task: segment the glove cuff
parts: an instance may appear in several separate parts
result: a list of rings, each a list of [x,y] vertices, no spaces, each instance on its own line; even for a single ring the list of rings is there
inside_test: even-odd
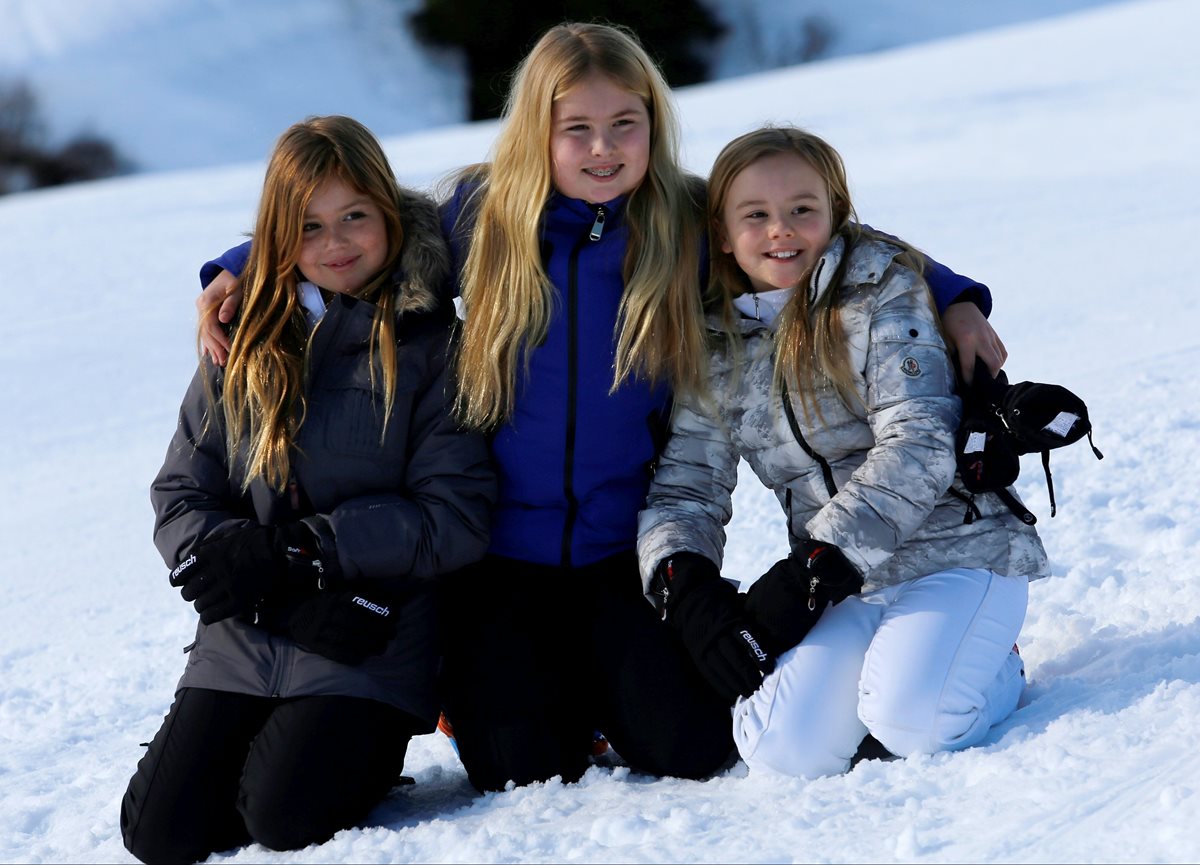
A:
[[[276,527],[276,545],[281,558],[281,565],[288,585],[294,588],[326,590],[340,581],[340,571],[337,567],[336,556],[326,555],[318,535],[305,522],[293,522]]]
[[[720,580],[720,572],[716,565],[707,558],[697,553],[684,551],[675,553],[661,560],[651,581],[651,592],[660,599],[664,619],[666,618],[668,607],[677,608],[681,600],[698,585]]]

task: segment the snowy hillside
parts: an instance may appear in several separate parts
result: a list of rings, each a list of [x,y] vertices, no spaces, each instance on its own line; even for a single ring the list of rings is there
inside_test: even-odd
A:
[[[325,845],[286,855],[253,847],[214,859],[232,862],[624,861],[1195,862],[1200,856],[1200,584],[1200,487],[1193,478],[1200,433],[1200,298],[1190,264],[1200,227],[1200,5],[1191,0],[1137,0],[1019,27],[708,85],[682,94],[688,164],[703,173],[727,138],[767,120],[800,122],[828,137],[845,154],[861,215],[990,284],[998,302],[993,319],[1010,349],[1010,377],[1063,383],[1088,399],[1103,463],[1080,444],[1053,455],[1059,515],[1050,520],[1039,463],[1027,457],[1019,487],[1038,517],[1055,576],[1034,585],[1021,645],[1031,681],[1023,706],[979,747],[956,754],[862,763],[846,776],[810,782],[749,778],[741,765],[706,783],[660,780],[595,767],[576,785],[547,784],[480,797],[473,793],[446,739],[436,734],[414,740],[407,769],[417,784],[395,790],[364,828],[342,832]],[[170,700],[195,623],[152,546],[148,484],[159,466],[195,362],[193,300],[199,262],[234,242],[251,223],[263,165],[255,164],[139,176],[0,199],[0,284],[7,312],[0,324],[0,491],[0,862],[129,862],[116,827],[120,796]],[[485,157],[495,126],[480,124],[388,138],[388,152],[403,180],[426,186],[452,167]],[[761,573],[785,548],[778,507],[747,471],[736,494],[727,572],[745,579]]]
[[[431,50],[418,44],[403,24],[421,0],[99,0],[0,0],[0,84],[20,76],[33,86],[54,141],[85,131],[108,137],[143,170],[215,166],[264,158],[281,128],[309,114],[344,113],[358,118],[385,136],[459,123],[467,116],[466,83],[462,59],[453,52]],[[1007,0],[1003,3],[922,0],[902,4],[881,0],[709,0],[729,31],[715,48],[714,76],[723,78],[800,62],[811,39],[803,21],[815,17],[823,57],[854,54],[1057,14],[1113,0]]]
[[[354,116],[382,134],[396,134],[461,122],[467,109],[464,79],[457,57],[418,45],[402,21],[418,0],[95,0],[0,0],[0,81],[20,75],[30,80],[54,134],[60,138],[84,130],[104,135],[144,170],[220,165],[264,158],[281,129],[309,114],[340,113]]]

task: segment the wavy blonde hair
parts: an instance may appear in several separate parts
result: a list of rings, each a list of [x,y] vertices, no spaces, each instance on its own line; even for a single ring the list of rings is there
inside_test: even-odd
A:
[[[813,304],[805,287],[812,276],[811,270],[803,275],[797,289],[782,310],[775,336],[776,350],[774,376],[776,389],[798,391],[805,414],[810,417],[810,407],[820,416],[816,395],[818,389],[828,381],[848,407],[859,402],[840,313],[841,280],[855,245],[864,237],[882,240],[903,250],[895,261],[921,275],[925,260],[919,251],[904,242],[860,225],[852,203],[844,163],[838,151],[818,136],[799,128],[770,126],[747,133],[726,144],[716,159],[708,183],[708,223],[713,254],[706,300],[722,310],[726,333],[737,333],[732,324],[736,316],[732,299],[753,289],[732,254],[720,251],[725,232],[723,212],[732,183],[741,172],[761,159],[780,154],[793,154],[812,167],[823,178],[831,211],[831,238],[843,236],[846,248],[829,289]]]
[[[399,185],[377,140],[365,126],[346,116],[311,117],[290,127],[278,139],[267,167],[249,259],[239,281],[245,294],[234,327],[220,402],[231,468],[245,447],[246,470],[241,484],[244,492],[254,478],[263,478],[272,488],[283,491],[290,476],[290,450],[307,411],[303,387],[310,336],[299,300],[299,261],[303,239],[304,214],[315,191],[329,179],[338,179],[372,200],[383,213],[388,243],[385,265],[355,296],[376,305],[371,334],[372,384],[381,373],[384,387],[384,426],[393,406],[396,375],[395,300],[391,275],[404,242]]]
[[[566,23],[546,31],[517,69],[504,111],[505,125],[497,139],[491,164],[467,168],[458,178],[478,185],[463,212],[475,213],[471,240],[461,276],[461,293],[467,312],[456,363],[459,386],[456,410],[466,426],[487,429],[503,423],[512,413],[518,372],[528,373],[529,350],[545,337],[552,314],[554,290],[543,266],[540,239],[543,210],[552,189],[549,145],[553,103],[590,75],[599,72],[644,101],[650,120],[650,150],[647,173],[625,204],[629,238],[623,266],[625,287],[619,309],[613,391],[628,379],[666,380],[683,392],[700,389],[704,345],[699,278],[699,250],[703,221],[700,183],[678,168],[678,124],[669,89],[657,68],[632,34],[610,25]]]

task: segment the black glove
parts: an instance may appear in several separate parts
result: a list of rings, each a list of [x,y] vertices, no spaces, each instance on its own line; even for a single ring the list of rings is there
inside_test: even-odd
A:
[[[664,620],[677,631],[696,665],[717,692],[731,702],[738,696],[749,697],[761,684],[762,678],[774,669],[774,657],[758,638],[758,626],[744,614],[742,597],[732,585],[721,578],[717,567],[706,558],[697,554],[684,552],[671,555],[659,565],[653,587],[664,599]]]
[[[809,594],[809,607],[814,610],[823,608],[822,600],[835,604],[847,597],[860,592],[863,586],[863,577],[855,565],[850,562],[838,546],[810,538],[802,542],[795,554],[803,571]]]
[[[746,591],[746,613],[761,625],[762,635],[771,654],[780,655],[800,642],[816,623],[828,605],[841,601],[863,590],[863,577],[840,549],[831,543],[809,540],[803,542],[796,553],[778,561]]]
[[[778,655],[800,643],[830,603],[836,604],[845,598],[860,591],[863,583],[861,576],[837,546],[809,540],[802,543],[797,553],[777,562],[751,586],[746,595],[745,609],[761,627],[763,636],[771,652]]]
[[[329,573],[320,557],[316,537],[302,522],[277,526],[250,526],[204,540],[193,548],[189,556],[169,574],[171,585],[181,588],[183,599],[193,602],[202,622],[209,624],[237,615],[254,620],[258,606],[263,599],[286,588],[304,591],[321,586]]]
[[[396,633],[398,616],[395,598],[384,589],[364,583],[354,587],[317,592],[307,597],[296,599],[273,611],[267,620],[267,628],[289,637],[302,648],[347,665],[360,665],[366,657],[383,654]]]
[[[790,556],[777,562],[751,586],[746,594],[745,609],[761,626],[765,640],[774,654],[782,654],[801,642],[804,637],[817,621],[824,609],[823,603],[810,610],[807,583],[797,562]]]

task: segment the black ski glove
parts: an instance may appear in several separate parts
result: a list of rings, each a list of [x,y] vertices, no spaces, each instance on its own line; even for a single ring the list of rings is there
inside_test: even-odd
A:
[[[731,702],[738,696],[749,697],[761,684],[762,680],[774,667],[774,657],[758,638],[758,626],[744,614],[742,597],[732,585],[721,578],[717,567],[708,559],[697,554],[681,552],[664,559],[656,573],[653,589],[663,596],[664,604],[663,619],[678,632],[694,662],[713,688],[724,698]]]
[[[862,577],[837,546],[808,540],[797,551],[802,558],[792,555],[777,562],[751,586],[746,595],[746,610],[760,626],[770,651],[778,656],[801,642],[829,604],[835,604],[862,589]]]
[[[301,522],[276,526],[249,526],[219,536],[206,539],[193,548],[187,558],[169,574],[171,585],[180,588],[183,599],[193,602],[202,622],[209,624],[237,615],[254,620],[258,606],[264,599],[285,589],[303,591],[319,588],[329,575],[313,532]]]
[[[268,629],[289,637],[302,648],[347,665],[360,665],[367,657],[383,654],[396,633],[398,616],[395,597],[385,589],[359,580],[351,587],[318,592],[307,597],[291,601],[278,610],[273,610],[269,618]]]
[[[809,609],[819,609],[823,606],[821,600],[836,604],[848,596],[859,593],[863,586],[863,576],[838,546],[810,538],[801,543],[795,555],[800,562],[809,595]]]

